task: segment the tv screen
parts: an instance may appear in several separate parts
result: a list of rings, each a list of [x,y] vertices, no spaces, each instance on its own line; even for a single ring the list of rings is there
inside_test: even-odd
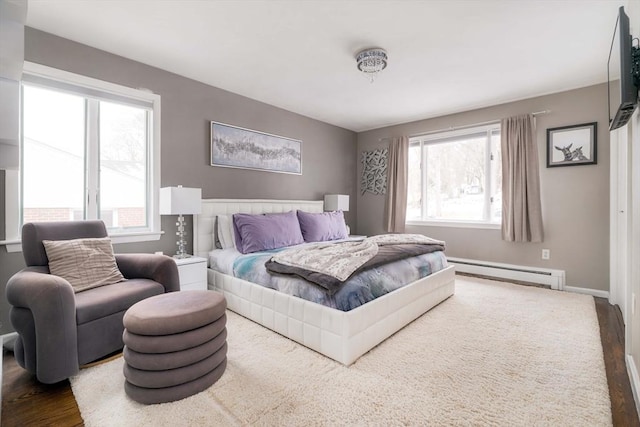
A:
[[[637,49],[632,46],[632,38],[630,31],[629,19],[624,11],[624,7],[620,7],[608,60],[610,131],[625,125],[629,120],[636,108],[638,99],[638,88],[634,81],[634,50]],[[619,103],[611,101],[612,91],[619,94]],[[615,80],[619,72],[619,80]]]

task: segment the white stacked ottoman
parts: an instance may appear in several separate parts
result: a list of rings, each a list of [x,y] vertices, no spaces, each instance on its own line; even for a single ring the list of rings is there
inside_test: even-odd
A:
[[[226,367],[226,299],[219,292],[194,290],[190,291],[175,292],[154,296],[136,303],[125,313],[123,321],[125,329],[123,334],[124,348],[123,352],[124,360],[125,391],[129,397],[138,402],[146,404],[160,403],[178,400],[190,396],[206,389],[216,382],[222,375]]]

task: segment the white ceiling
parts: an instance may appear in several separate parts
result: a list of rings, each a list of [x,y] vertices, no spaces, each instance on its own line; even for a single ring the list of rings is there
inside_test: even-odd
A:
[[[29,0],[27,22],[29,26],[184,76],[294,112],[355,131],[360,131],[453,113],[605,82],[607,78],[607,60],[618,9],[626,0],[533,0],[323,1],[92,0]],[[365,47],[381,47],[388,51],[389,65],[372,85],[356,68],[354,55]]]

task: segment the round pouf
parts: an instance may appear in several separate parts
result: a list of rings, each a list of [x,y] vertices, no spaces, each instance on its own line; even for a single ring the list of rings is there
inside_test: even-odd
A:
[[[214,384],[222,375],[226,367],[226,300],[222,294],[212,291],[198,291],[194,290],[163,294],[148,298],[135,304],[125,312],[123,321],[125,329],[123,335],[124,346],[123,353],[124,361],[125,391],[129,397],[138,402],[146,404],[163,403],[182,399],[202,391]]]

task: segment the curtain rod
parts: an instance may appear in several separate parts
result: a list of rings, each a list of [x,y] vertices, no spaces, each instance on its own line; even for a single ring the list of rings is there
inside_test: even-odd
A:
[[[495,120],[486,121],[473,124],[457,126],[452,126],[448,128],[441,129],[422,133],[416,134],[408,135],[409,138],[413,138],[447,131],[451,131],[469,128],[486,125],[497,123],[499,123],[502,119],[493,119]],[[540,115],[551,113],[551,110],[543,110],[531,113],[534,117]],[[387,140],[391,140],[391,137],[384,137],[379,139],[379,141]]]

